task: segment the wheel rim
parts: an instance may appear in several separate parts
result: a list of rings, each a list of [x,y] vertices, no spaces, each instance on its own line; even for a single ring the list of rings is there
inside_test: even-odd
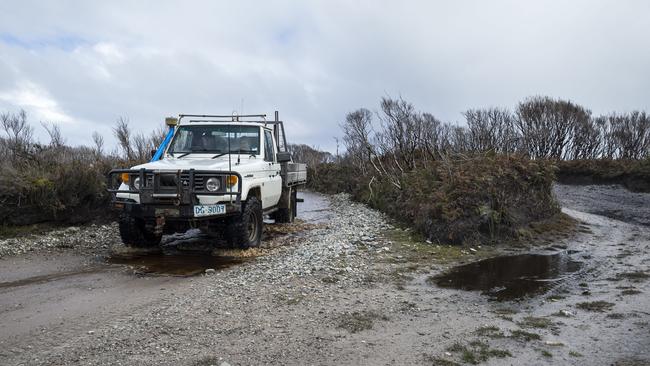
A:
[[[249,243],[253,243],[257,240],[258,232],[257,215],[254,211],[249,214],[248,227],[249,238]]]

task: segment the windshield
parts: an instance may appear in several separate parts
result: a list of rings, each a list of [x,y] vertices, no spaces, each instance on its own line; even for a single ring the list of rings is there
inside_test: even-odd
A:
[[[195,126],[180,126],[173,139],[167,152],[172,154],[179,153],[220,153],[224,154],[233,153],[237,153],[257,155],[259,152],[259,135],[260,131],[259,127],[255,126],[213,125],[197,125]]]

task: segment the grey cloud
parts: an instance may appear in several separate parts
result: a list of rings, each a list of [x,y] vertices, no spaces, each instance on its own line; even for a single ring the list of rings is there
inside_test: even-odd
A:
[[[229,113],[243,105],[245,112],[270,112],[278,108],[291,129],[289,138],[333,150],[339,123],[347,112],[362,106],[375,109],[381,95],[400,95],[441,119],[455,122],[466,108],[497,105],[510,107],[527,95],[540,94],[573,99],[600,114],[614,110],[647,109],[650,80],[650,22],[646,21],[650,6],[648,2],[574,1],[523,2],[519,1],[405,2],[224,2],[200,1],[177,3],[165,2],[58,2],[7,2],[0,5],[0,45],[0,95],[10,93],[26,82],[39,86],[71,121],[61,125],[71,143],[86,143],[95,129],[110,136],[110,127],[118,116],[128,116],[138,130],[147,131],[159,125],[165,116],[185,112],[208,112]],[[36,107],[19,105],[0,97],[0,108],[7,111],[25,107],[31,115],[39,115]]]

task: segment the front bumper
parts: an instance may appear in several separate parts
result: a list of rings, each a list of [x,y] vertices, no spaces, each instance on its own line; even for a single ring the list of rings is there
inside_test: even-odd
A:
[[[161,217],[172,220],[199,220],[212,219],[236,214],[241,212],[242,178],[238,173],[229,171],[201,171],[192,169],[188,170],[167,171],[144,169],[117,169],[111,171],[108,176],[108,192],[112,194],[112,207],[122,211],[134,217],[148,218]],[[194,205],[207,204],[226,204],[226,213],[218,215],[194,217]],[[220,189],[213,191],[205,190],[205,183],[208,178],[217,178],[221,181]],[[227,185],[227,179],[230,175],[237,177],[237,184],[232,186]],[[129,175],[128,182],[122,182],[121,177],[124,173]],[[139,179],[139,188],[134,187],[135,178]]]
[[[164,217],[166,221],[200,221],[217,219],[236,215],[241,212],[241,204],[233,203],[224,203],[226,207],[226,213],[217,215],[196,217],[194,215],[194,205],[172,205],[150,204],[141,204],[120,199],[116,199],[111,204],[112,208],[122,212],[131,217],[143,219],[145,220]]]

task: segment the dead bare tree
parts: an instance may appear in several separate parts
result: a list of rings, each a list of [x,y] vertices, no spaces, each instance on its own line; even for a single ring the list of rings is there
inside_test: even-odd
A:
[[[345,120],[341,125],[343,132],[343,142],[347,152],[348,157],[351,159],[353,164],[360,170],[363,175],[367,174],[367,163],[370,163],[373,158],[376,154],[374,147],[371,143],[372,133],[372,113],[366,109],[362,108],[355,111],[348,113]]]
[[[132,139],[133,151],[134,156],[137,161],[142,161],[142,162],[146,161],[150,158],[150,154],[153,147],[150,140],[141,133],[137,133],[139,134],[134,135]]]
[[[650,156],[650,117],[644,112],[635,111],[625,114],[612,114],[608,117],[608,121],[611,127],[611,137],[618,150],[617,158],[626,159],[640,159]]]
[[[61,147],[65,145],[65,140],[61,132],[60,126],[54,123],[41,122],[41,124],[48,134],[50,138],[50,146],[56,148]]]
[[[412,104],[407,102],[402,99],[394,99],[383,97],[381,103],[381,109],[383,113],[381,117],[382,125],[382,130],[380,134],[381,147],[383,151],[391,155],[394,163],[401,173],[405,169],[413,169],[417,163],[417,153],[420,141],[422,141],[422,120]]]
[[[569,101],[538,96],[530,98],[519,104],[516,113],[515,125],[522,137],[523,149],[533,158],[539,158],[562,159],[566,152],[566,148],[571,140],[575,125],[590,118],[590,111]]]
[[[602,140],[600,154],[594,157],[596,158],[615,159],[617,152],[617,148],[615,139],[613,138],[611,125],[607,116],[599,116],[593,119],[594,126],[598,131],[599,136]]]
[[[318,164],[325,163],[334,162],[334,156],[330,153],[325,151],[321,151],[316,147],[311,147],[307,145],[303,144],[288,144],[287,148],[292,155],[293,161],[296,162],[304,163],[311,167],[317,166]]]
[[[0,123],[4,132],[7,136],[4,142],[10,154],[12,162],[17,162],[18,157],[25,154],[33,143],[33,128],[28,124],[26,112],[24,110],[20,110],[17,114],[6,113],[0,114]]]
[[[491,151],[499,153],[512,153],[516,151],[516,146],[518,139],[514,126],[514,117],[507,109],[495,108],[487,109],[470,109],[463,113],[467,123],[468,141],[468,149],[475,151]]]
[[[433,160],[439,159],[444,150],[445,142],[447,138],[443,123],[437,119],[430,113],[423,113],[422,116],[420,140],[418,144],[423,153],[424,158],[428,157]]]
[[[129,126],[129,122],[128,118],[120,117],[116,120],[116,125],[113,129],[114,134],[117,140],[119,145],[126,157],[126,159],[131,161],[135,159],[134,154],[133,148],[131,144],[131,130]]]
[[[576,120],[573,129],[572,139],[570,142],[566,157],[564,158],[573,160],[582,159],[595,159],[601,157],[603,153],[603,136],[600,134],[603,132],[596,123],[593,118]]]
[[[104,137],[96,131],[92,133],[92,137],[94,144],[94,150],[97,155],[102,155],[103,153],[104,141]]]
[[[471,151],[471,147],[469,134],[466,128],[462,126],[455,125],[455,126],[450,125],[450,129],[449,152],[462,153]]]

